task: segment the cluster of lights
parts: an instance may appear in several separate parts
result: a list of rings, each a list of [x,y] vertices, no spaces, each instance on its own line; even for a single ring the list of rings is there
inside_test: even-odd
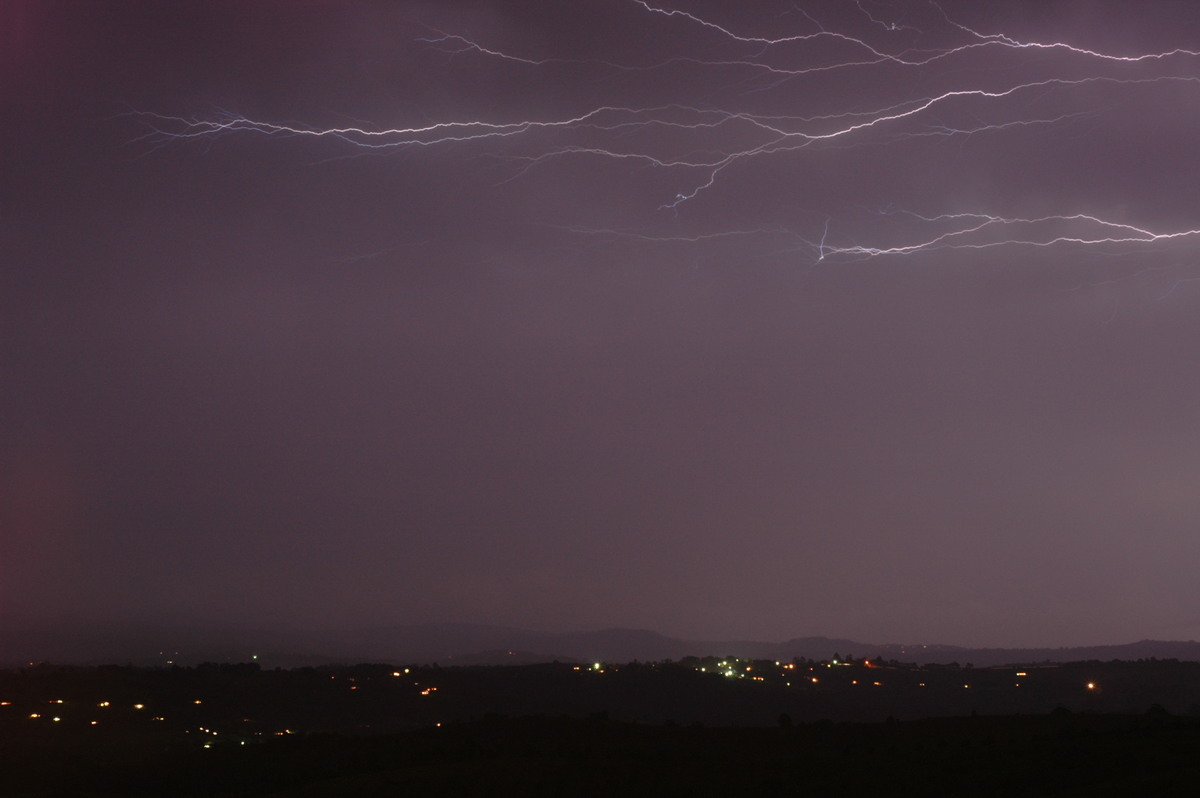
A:
[[[725,659],[716,663],[717,671],[728,678],[745,678],[754,671],[754,665],[734,659]],[[775,665],[779,670],[778,675],[784,677],[798,668],[796,662],[782,663],[776,660]],[[45,716],[39,712],[32,712],[27,717],[32,720],[47,719],[54,723],[61,723],[64,718],[58,715]],[[605,668],[602,662],[594,662],[587,670],[597,673],[605,673]],[[420,690],[420,696],[430,696],[439,690],[437,686],[428,686]],[[1088,681],[1084,683],[1085,691],[1099,692],[1099,685],[1094,681]],[[824,664],[826,668],[837,666],[849,666],[854,663],[834,660]],[[202,726],[197,728],[201,733],[216,737],[220,734],[215,730]],[[411,672],[408,668],[391,672],[392,677],[403,677]],[[98,709],[112,708],[112,702],[105,700],[94,704]],[[68,703],[62,699],[50,699],[46,703],[56,707]],[[866,668],[879,668],[880,666],[865,659],[861,664]],[[1017,670],[1015,676],[1021,679],[1029,677],[1029,671]],[[129,705],[135,710],[143,710],[148,706],[142,702]],[[277,736],[289,735],[294,733],[290,728],[273,733]],[[812,674],[806,678],[812,684],[818,684],[820,679]],[[752,674],[751,681],[765,681],[765,676]],[[12,701],[0,701],[0,707],[12,706]],[[194,699],[191,704],[198,706],[205,702],[201,699]],[[883,687],[882,681],[871,681],[872,686]],[[962,683],[962,689],[970,690],[972,683]],[[91,720],[89,726],[97,726],[99,721]],[[859,679],[852,679],[850,683],[858,686]],[[701,666],[697,670],[706,673],[707,667]],[[164,717],[156,716],[152,720],[163,721]],[[926,687],[926,682],[919,682],[917,687]],[[203,748],[212,748],[212,743],[205,743]],[[576,665],[572,670],[579,671],[584,669]],[[1021,682],[1015,682],[1014,687],[1021,687]],[[250,718],[244,718],[243,722],[250,722]],[[244,739],[239,745],[245,745]],[[815,670],[810,666],[809,671]]]

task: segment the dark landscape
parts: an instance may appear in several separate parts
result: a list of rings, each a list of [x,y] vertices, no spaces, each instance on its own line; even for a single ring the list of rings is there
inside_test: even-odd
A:
[[[1064,662],[984,667],[875,660],[786,661],[691,657],[680,661],[454,667],[369,664],[265,670],[255,663],[160,667],[36,665],[0,672],[0,789],[10,796],[146,796],[523,795],[738,795],[890,792],[899,795],[1118,795],[1150,790],[1177,795],[1200,776],[1200,662],[1165,660]]]

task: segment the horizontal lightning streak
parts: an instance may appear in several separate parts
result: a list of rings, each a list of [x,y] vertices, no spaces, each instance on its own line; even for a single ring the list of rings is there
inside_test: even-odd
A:
[[[1051,215],[1035,218],[1007,218],[984,214],[960,213],[929,217],[911,215],[926,222],[953,221],[966,225],[915,243],[886,247],[876,247],[860,245],[838,246],[822,244],[824,255],[838,254],[871,256],[892,255],[909,255],[937,249],[986,249],[1001,246],[1049,247],[1061,244],[1091,245],[1112,244],[1151,243],[1200,235],[1200,229],[1165,232],[1155,232],[1148,229],[1085,214]],[[1061,222],[1088,222],[1101,229],[1093,235],[1066,235],[1050,232],[1045,237],[1002,238],[986,241],[960,240],[993,228],[1009,228],[1019,226],[1044,226]]]
[[[865,143],[856,134],[880,130],[891,142],[920,137],[965,137],[1026,127],[1054,125],[1097,113],[1065,110],[1061,114],[1022,115],[966,126],[948,124],[935,118],[914,130],[912,126],[939,109],[980,102],[1007,113],[1008,100],[1024,94],[1062,92],[1097,86],[1200,85],[1200,76],[1185,73],[1133,78],[1098,74],[1072,78],[1052,76],[994,88],[967,86],[894,102],[883,107],[807,115],[769,114],[679,103],[643,106],[609,103],[558,118],[441,121],[419,126],[372,129],[365,126],[320,127],[278,123],[232,114],[196,117],[141,112],[136,114],[150,129],[145,138],[161,142],[247,134],[334,140],[357,150],[473,146],[496,158],[520,165],[503,183],[523,177],[533,169],[563,158],[599,158],[680,172],[685,183],[659,209],[674,210],[716,187],[728,169],[752,159],[784,156],[827,142]],[[758,56],[736,58],[677,56],[639,67],[598,60],[586,62],[617,70],[656,69],[675,64],[707,69],[749,69],[783,79],[845,69],[887,65],[914,69],[945,59],[985,50],[1042,51],[1120,66],[1199,57],[1200,51],[1179,48],[1140,54],[1115,54],[1058,41],[1026,41],[1000,33],[984,33],[942,15],[952,35],[965,43],[924,51],[882,49],[862,38],[830,30],[797,7],[817,31],[771,38],[740,33],[689,11],[657,5],[649,0],[628,0],[632,8],[710,32],[731,43],[757,47]],[[940,249],[981,249],[1004,246],[1143,244],[1200,236],[1200,230],[1156,231],[1092,215],[1067,213],[1028,218],[974,213],[953,213],[936,216],[907,215],[916,227],[939,226],[933,233],[912,232],[908,244],[832,243],[838,236],[837,219],[826,218],[818,242],[804,241],[817,258],[900,256]],[[486,46],[460,34],[429,28],[433,35],[416,41],[451,55],[470,54],[538,69],[583,60],[532,58]],[[855,53],[846,59],[793,69],[760,60],[769,50],[802,50],[819,41],[849,46]],[[575,233],[622,235],[649,241],[699,242],[721,237],[775,234],[780,230],[768,228],[661,237],[648,234],[571,227]],[[874,15],[856,0],[857,8],[881,37],[920,30],[899,20],[890,23]],[[652,143],[633,135],[654,133]]]

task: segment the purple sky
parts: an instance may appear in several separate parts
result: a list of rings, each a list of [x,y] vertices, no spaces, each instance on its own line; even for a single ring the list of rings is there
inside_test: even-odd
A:
[[[819,633],[867,640],[985,645],[1066,645],[1200,637],[1200,231],[1200,53],[1174,50],[1200,51],[1200,12],[1192,2],[944,2],[899,1],[483,0],[444,2],[123,2],[8,0],[0,14],[0,620],[14,624],[62,619],[230,622],[313,627],[461,620],[567,631],[629,625],[684,636],[778,639]]]

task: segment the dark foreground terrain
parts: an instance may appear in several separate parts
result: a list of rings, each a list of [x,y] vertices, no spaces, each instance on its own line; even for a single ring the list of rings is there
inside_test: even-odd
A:
[[[1193,795],[1200,789],[1200,712],[1196,711],[1200,664],[1169,661],[1081,663],[984,669],[875,663],[764,662],[710,659],[613,667],[601,664],[446,669],[382,666],[263,671],[249,664],[166,669],[34,667],[0,673],[0,796],[197,796],[614,795],[629,796],[832,795]]]

